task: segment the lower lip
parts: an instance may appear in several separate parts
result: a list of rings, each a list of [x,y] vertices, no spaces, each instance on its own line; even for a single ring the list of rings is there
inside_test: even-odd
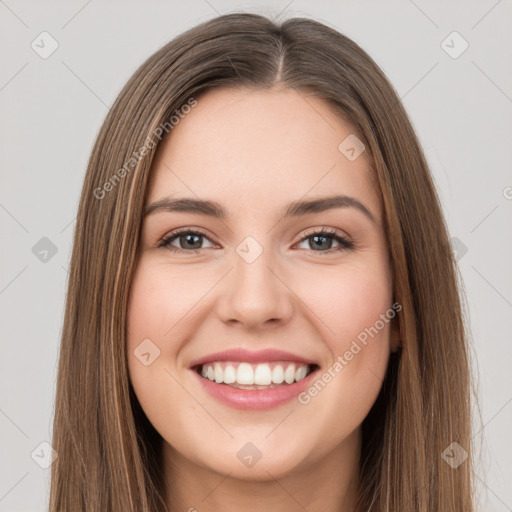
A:
[[[222,403],[234,408],[244,410],[265,410],[277,407],[288,402],[296,397],[307,388],[318,371],[318,367],[301,381],[261,390],[247,390],[235,388],[225,384],[220,384],[205,378],[200,375],[195,370],[191,370],[196,376],[205,390],[212,396]]]

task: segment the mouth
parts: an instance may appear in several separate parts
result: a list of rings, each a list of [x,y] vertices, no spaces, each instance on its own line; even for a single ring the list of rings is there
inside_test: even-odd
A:
[[[268,410],[291,403],[312,384],[320,369],[319,364],[286,360],[261,362],[257,363],[253,362],[229,360],[215,361],[209,361],[193,365],[190,369],[198,381],[200,386],[209,396],[225,406],[244,411],[259,411]]]
[[[308,364],[292,361],[273,361],[258,363],[252,363],[236,361],[214,361],[196,365],[191,368],[203,379],[235,389],[250,390],[265,390],[285,386],[289,386],[302,381],[320,367],[316,363]]]

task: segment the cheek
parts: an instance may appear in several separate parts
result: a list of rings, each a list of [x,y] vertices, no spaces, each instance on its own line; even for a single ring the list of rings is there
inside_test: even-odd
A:
[[[172,338],[172,329],[177,317],[174,311],[169,308],[175,307],[179,308],[180,301],[176,301],[176,280],[171,287],[164,273],[159,273],[156,268],[149,265],[139,264],[133,279],[128,306],[127,321],[128,338],[127,343],[129,370],[135,390],[149,387],[149,380],[160,376],[169,365],[170,358],[176,349],[170,342]]]
[[[336,430],[340,438],[347,435],[361,423],[368,413],[378,395],[386,372],[390,350],[389,337],[392,319],[395,315],[392,305],[392,289],[386,269],[377,265],[371,271],[369,266],[339,269],[334,278],[320,280],[308,304],[326,327],[322,329],[325,342],[329,349],[330,358],[323,366],[318,377],[300,398],[300,403],[304,405],[311,422],[327,429],[326,435],[332,434],[333,425],[337,425]]]
[[[172,339],[178,339],[176,333],[180,331],[182,324],[204,291],[194,285],[188,274],[172,272],[158,264],[148,264],[140,263],[135,275],[131,290],[128,311],[128,331],[129,335],[128,344],[132,351],[144,338],[151,338],[163,350],[169,352],[173,350]]]
[[[323,324],[322,332],[332,352],[339,354],[348,349],[351,341],[361,334],[360,339],[364,339],[364,333],[378,322],[377,326],[381,340],[387,338],[389,322],[382,324],[381,319],[391,307],[392,299],[392,289],[386,269],[377,265],[373,267],[352,265],[337,269],[327,274],[317,274],[312,282],[311,278],[304,282],[304,289],[298,294],[302,297],[307,298],[307,305],[317,318],[316,325]]]
[[[182,428],[177,418],[172,413],[172,407],[182,407],[187,398],[177,381],[174,361],[180,343],[173,343],[173,339],[179,340],[178,328],[172,328],[184,314],[184,301],[176,300],[179,287],[175,277],[171,282],[157,266],[139,264],[132,283],[128,308],[127,326],[128,330],[127,344],[129,377],[138,400],[147,417],[155,428],[164,438],[168,438],[169,432],[181,432]],[[169,397],[173,397],[171,402]]]
[[[323,398],[317,401],[329,400],[335,403],[343,404],[343,411],[349,412],[362,421],[379,392],[386,371],[390,349],[389,338],[392,320],[395,315],[392,305],[392,289],[386,269],[377,265],[373,267],[346,267],[338,270],[334,275],[317,279],[315,287],[308,285],[309,295],[308,305],[318,319],[316,323],[321,331],[330,356],[328,360],[323,361],[322,373],[325,377],[311,392],[311,399],[321,394]],[[343,414],[339,411],[333,410],[334,415]]]

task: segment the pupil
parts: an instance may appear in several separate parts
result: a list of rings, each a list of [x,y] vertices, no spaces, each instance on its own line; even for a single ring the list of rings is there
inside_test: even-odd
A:
[[[316,243],[318,239],[322,239],[324,242],[327,238],[328,240],[328,237],[315,235],[316,236],[313,236],[314,241],[315,239],[315,243]]]
[[[187,243],[188,245],[190,241],[192,243],[189,245],[193,245],[194,242],[190,240],[194,238],[199,238],[198,235],[194,235],[193,234],[189,235],[185,235],[184,237],[187,241]],[[193,248],[197,248],[196,247],[193,247]],[[201,247],[197,247],[198,248],[200,248]]]

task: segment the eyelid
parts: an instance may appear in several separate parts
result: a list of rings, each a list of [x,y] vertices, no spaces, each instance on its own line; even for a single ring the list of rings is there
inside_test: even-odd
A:
[[[301,241],[305,238],[312,235],[320,232],[324,232],[334,236],[334,235],[350,240],[350,236],[342,231],[338,229],[327,226],[316,226],[318,227],[309,228],[306,230],[299,241]]]

